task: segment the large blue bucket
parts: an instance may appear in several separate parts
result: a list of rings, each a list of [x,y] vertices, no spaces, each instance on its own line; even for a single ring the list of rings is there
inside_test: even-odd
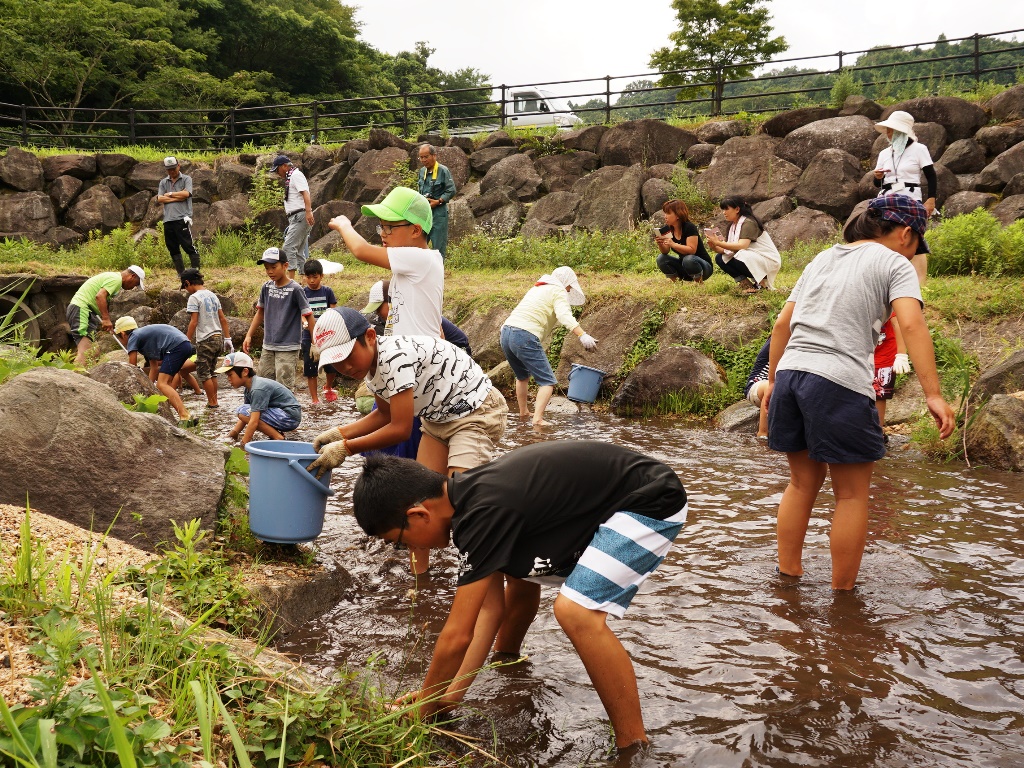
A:
[[[569,387],[567,395],[568,399],[575,402],[594,403],[597,397],[601,383],[607,373],[601,370],[577,364],[572,364],[568,377]]]
[[[250,456],[250,481],[249,522],[251,531],[257,538],[268,542],[292,544],[314,540],[322,532],[327,498],[335,493],[329,488],[331,473],[327,473],[318,481],[306,468],[318,456],[311,443],[279,440],[249,442],[245,447]]]

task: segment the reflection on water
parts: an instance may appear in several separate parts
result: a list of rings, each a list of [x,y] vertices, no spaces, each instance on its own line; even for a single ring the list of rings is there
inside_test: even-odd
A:
[[[869,540],[856,593],[832,595],[825,514],[812,520],[805,550],[806,577],[798,581],[774,575],[774,514],[787,478],[786,461],[749,437],[682,429],[669,421],[631,421],[585,412],[578,415],[551,415],[555,427],[540,435],[512,419],[503,450],[542,439],[601,439],[640,450],[673,465],[683,480],[690,498],[690,519],[672,552],[614,627],[634,658],[652,750],[639,764],[654,766],[1007,766],[1024,764],[1024,618],[1022,612],[1024,477],[1005,473],[925,464],[898,454],[877,465]],[[352,461],[336,473],[326,529],[317,545],[351,571],[358,584],[352,598],[281,645],[327,673],[344,664],[363,666],[370,658],[387,660],[382,676],[397,692],[418,686],[453,592],[454,560],[450,551],[436,559],[434,575],[410,598],[411,576],[389,547],[363,537],[351,516],[351,486],[360,462]],[[465,717],[452,727],[490,743],[511,766],[608,765],[608,722],[578,658],[550,614],[554,591],[546,589],[541,612],[526,641],[527,663],[483,672],[468,697]],[[307,440],[328,425],[355,417],[353,409],[339,404],[307,412],[299,437]],[[211,436],[227,432],[233,395],[205,427]],[[822,494],[819,511],[828,512],[831,494]]]

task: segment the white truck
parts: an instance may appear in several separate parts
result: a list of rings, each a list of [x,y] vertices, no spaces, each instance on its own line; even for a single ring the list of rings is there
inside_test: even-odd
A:
[[[531,126],[548,126],[553,125],[559,128],[570,129],[582,123],[581,119],[573,113],[568,102],[547,91],[536,88],[520,88],[510,92],[511,110],[507,108],[506,123],[514,127]]]

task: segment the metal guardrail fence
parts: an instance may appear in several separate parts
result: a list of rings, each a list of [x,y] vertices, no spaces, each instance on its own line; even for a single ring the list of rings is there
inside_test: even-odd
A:
[[[1024,43],[999,38],[1024,31],[1019,29],[982,35],[812,56],[775,59],[755,65],[744,63],[727,66],[514,85],[417,92],[343,99],[245,107],[148,109],[50,108],[0,102],[0,144],[106,149],[129,144],[179,149],[236,149],[245,144],[272,145],[288,138],[308,136],[311,143],[338,142],[370,127],[397,129],[403,135],[443,123],[457,133],[471,132],[474,126],[505,126],[509,119],[510,96],[518,89],[554,86],[580,86],[583,90],[557,96],[564,101],[580,99],[579,106],[551,114],[597,114],[610,124],[619,110],[634,109],[642,105],[617,103],[632,90],[612,86],[675,74],[687,80],[686,90],[707,90],[710,95],[643,103],[643,108],[670,108],[678,113],[717,116],[743,111],[749,113],[775,111],[828,98],[832,85],[792,87],[795,80],[820,75],[835,77],[845,70],[866,77],[858,82],[862,89],[935,80],[937,76],[978,84],[993,74],[1024,71]],[[885,64],[845,65],[863,54],[957,44],[972,41],[973,51]],[[791,72],[770,71],[760,76],[729,80],[729,70],[833,59],[835,66]],[[932,74],[901,77],[898,69],[945,62],[963,63],[963,69]],[[742,93],[745,83],[777,83],[780,89],[757,93]],[[994,56],[1017,53],[1019,62],[988,66]],[[680,86],[653,86],[643,91],[675,96]],[[1003,43],[1004,47],[982,51],[982,40]]]

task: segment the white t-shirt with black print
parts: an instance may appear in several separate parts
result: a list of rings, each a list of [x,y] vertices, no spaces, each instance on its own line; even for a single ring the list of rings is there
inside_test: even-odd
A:
[[[410,388],[414,388],[414,414],[423,420],[438,423],[446,423],[470,414],[482,404],[492,388],[491,381],[478,365],[461,349],[444,340],[425,336],[386,336],[377,338],[377,367],[373,374],[366,377],[367,386],[372,393],[388,401],[395,395]]]

